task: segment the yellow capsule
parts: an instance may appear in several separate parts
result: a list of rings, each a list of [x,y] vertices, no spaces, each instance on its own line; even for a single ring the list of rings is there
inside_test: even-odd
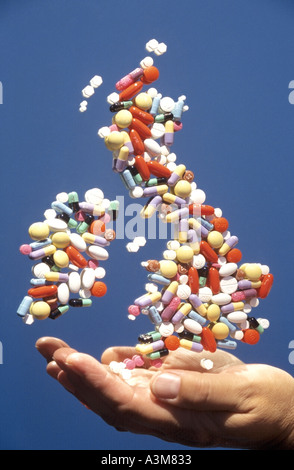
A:
[[[167,288],[166,291],[170,292],[175,295],[176,295],[178,289],[179,283],[176,281],[172,281]]]
[[[54,262],[57,267],[62,268],[67,267],[69,264],[69,258],[66,252],[62,250],[56,250],[54,254],[53,253],[53,258]]]
[[[177,273],[177,265],[174,261],[170,260],[161,260],[160,263],[160,271],[163,276],[168,278],[169,279],[174,277]]]
[[[190,313],[192,309],[192,305],[189,303],[183,303],[178,310],[179,311],[185,316],[186,316]]]
[[[162,293],[158,291],[153,293],[148,294],[148,295],[151,299],[152,304],[154,304],[159,301],[160,301],[162,296],[161,294]]]
[[[61,248],[62,249],[66,247],[70,244],[70,239],[69,235],[65,232],[55,232],[51,237],[53,245],[57,248]]]
[[[129,153],[129,148],[126,146],[124,145],[120,148],[118,156],[118,160],[126,161],[128,159]]]
[[[36,319],[41,320],[48,318],[49,315],[51,311],[51,307],[50,306],[47,302],[43,301],[35,301],[37,302],[32,302],[32,303],[29,310],[30,314]]]
[[[41,240],[45,239],[49,236],[50,230],[48,224],[47,224],[43,222],[36,222],[31,225],[28,230],[30,237],[34,240]]]

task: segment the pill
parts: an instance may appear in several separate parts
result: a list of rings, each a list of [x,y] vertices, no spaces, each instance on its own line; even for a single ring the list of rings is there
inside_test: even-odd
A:
[[[63,248],[67,247],[70,243],[70,237],[68,233],[64,232],[56,232],[52,235],[51,240],[52,238],[52,244],[57,248]]]
[[[35,319],[42,320],[47,319],[51,311],[50,305],[47,302],[43,301],[37,301],[32,303],[30,309],[29,308],[30,313]]]
[[[81,283],[80,274],[77,272],[71,272],[69,275],[68,286],[71,293],[78,293],[81,287]]]
[[[42,240],[48,237],[50,232],[49,228],[47,224],[43,222],[38,222],[34,223],[30,226],[28,231],[30,236],[33,240]]]

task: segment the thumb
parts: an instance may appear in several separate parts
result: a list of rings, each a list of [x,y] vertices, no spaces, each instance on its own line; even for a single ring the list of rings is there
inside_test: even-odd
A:
[[[245,397],[247,386],[244,380],[244,376],[238,367],[238,372],[226,371],[219,373],[208,373],[184,371],[170,371],[157,374],[151,383],[151,391],[156,399],[167,402],[179,407],[193,410],[206,411],[240,411],[244,399],[245,402]]]

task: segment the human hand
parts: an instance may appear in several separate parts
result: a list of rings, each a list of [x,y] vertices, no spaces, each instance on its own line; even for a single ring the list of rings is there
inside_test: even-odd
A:
[[[77,352],[61,340],[56,338],[45,337],[39,339],[36,344],[37,349],[47,360],[47,372],[84,404],[109,424],[118,430],[155,436],[161,439],[193,447],[224,447],[254,449],[294,449],[294,379],[283,370],[268,365],[256,364],[244,364],[228,352],[219,350],[212,354],[191,352],[181,348],[166,356],[161,368],[157,369],[147,364],[145,368],[137,368],[133,370],[132,378],[126,381],[110,371],[108,365],[112,361],[120,362],[136,353],[135,348],[121,347],[109,348],[102,355],[101,363],[89,355]],[[213,359],[214,368],[207,372],[200,365],[200,361],[203,357]]]

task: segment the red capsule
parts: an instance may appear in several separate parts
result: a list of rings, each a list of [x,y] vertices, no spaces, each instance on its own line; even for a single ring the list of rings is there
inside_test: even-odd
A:
[[[119,95],[119,101],[127,101],[135,95],[140,92],[143,87],[143,82],[139,80],[139,81],[136,82],[132,84],[121,92]]]
[[[47,286],[43,286],[32,288],[28,290],[28,295],[29,295],[34,298],[42,298],[49,297],[53,295],[57,292],[57,286],[55,285],[49,285]]]
[[[202,240],[200,243],[200,251],[202,255],[206,258],[206,260],[212,263],[217,263],[218,259],[218,255],[206,241]]]
[[[189,213],[195,215],[199,216],[204,215],[213,215],[215,210],[212,206],[199,204],[194,203],[189,205]]]
[[[190,267],[188,271],[188,284],[191,290],[191,293],[194,294],[198,294],[199,290],[199,279],[198,270],[194,267]]]
[[[150,171],[146,162],[144,159],[144,157],[140,155],[137,155],[135,158],[135,163],[134,165],[137,170],[141,176],[144,181],[148,181],[150,178]]]
[[[207,284],[210,288],[214,296],[220,292],[220,278],[218,269],[217,269],[214,267],[210,267],[208,277]]]
[[[85,268],[86,267],[88,263],[86,259],[76,248],[72,246],[68,246],[65,250],[71,262],[76,266],[81,268]]]
[[[152,137],[151,131],[142,121],[137,118],[133,118],[131,125],[130,124],[129,129],[135,129],[143,140],[147,139]]]
[[[145,147],[143,142],[139,134],[135,129],[131,129],[129,133],[130,139],[133,146],[135,156],[136,155],[140,155],[144,153],[145,149]]]
[[[169,178],[170,177],[172,172],[166,167],[158,162],[154,160],[152,161],[147,162],[148,167],[152,175],[159,177]]]
[[[272,274],[270,272],[269,274],[263,275],[261,278],[261,285],[257,290],[257,296],[260,298],[266,298],[268,295],[272,287],[274,278]]]
[[[128,111],[130,111],[133,117],[136,118],[137,118],[147,125],[153,124],[154,120],[154,116],[147,112],[142,110],[139,108],[135,106],[130,106],[132,107],[128,108]]]
[[[207,351],[214,352],[216,351],[217,346],[215,338],[211,330],[207,327],[203,327],[202,329],[201,336],[201,344],[203,345],[203,349]]]

